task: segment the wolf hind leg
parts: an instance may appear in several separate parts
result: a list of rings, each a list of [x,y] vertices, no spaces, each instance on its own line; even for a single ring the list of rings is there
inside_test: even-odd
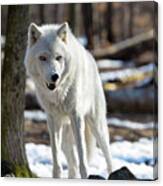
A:
[[[101,119],[100,120],[96,118],[92,118],[90,119],[89,117],[89,121],[90,127],[96,139],[97,143],[101,149],[103,153],[107,164],[108,174],[110,175],[111,171],[112,173],[112,169],[111,152],[109,142],[109,135],[106,121],[105,117]]]
[[[86,116],[85,119],[85,135],[86,147],[87,157],[88,165],[91,165],[91,163],[95,154],[96,154],[96,140],[93,134],[89,125],[89,119],[88,121]]]

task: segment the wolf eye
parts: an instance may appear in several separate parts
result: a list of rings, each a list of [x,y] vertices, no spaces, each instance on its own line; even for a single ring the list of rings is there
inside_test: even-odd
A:
[[[62,58],[62,56],[57,56],[56,59],[58,61],[60,61]]]
[[[40,57],[39,55],[39,59],[42,61],[46,61],[47,59],[47,57],[42,55]]]

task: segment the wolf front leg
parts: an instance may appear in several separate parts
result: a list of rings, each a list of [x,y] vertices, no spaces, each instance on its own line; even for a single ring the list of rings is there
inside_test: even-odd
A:
[[[76,145],[73,132],[72,129],[72,128],[71,124],[65,124],[63,127],[63,132],[62,137],[63,135],[62,145],[63,153],[64,151],[68,164],[68,178],[72,179],[73,178],[79,178],[79,165],[77,152]]]
[[[74,135],[77,147],[79,159],[79,166],[80,170],[81,178],[87,178],[88,174],[87,172],[88,168],[87,162],[86,151],[85,132],[84,134],[85,126],[84,117],[76,113],[71,116],[71,122]]]
[[[50,137],[50,141],[52,150],[53,162],[53,177],[56,178],[60,178],[62,173],[62,168],[60,160],[59,156],[60,158],[61,145],[62,129],[62,125],[58,117],[57,118],[57,119],[50,115],[48,115],[48,126]]]

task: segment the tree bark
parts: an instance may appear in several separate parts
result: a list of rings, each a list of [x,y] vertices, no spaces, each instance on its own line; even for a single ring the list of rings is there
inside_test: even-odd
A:
[[[1,140],[2,144],[1,153],[2,162],[7,166],[9,165],[11,169],[11,173],[18,177],[32,177],[33,175],[29,169],[25,153],[23,131],[24,133],[24,107],[25,75],[25,70],[23,65],[23,61],[26,44],[27,28],[29,24],[29,6],[27,5],[22,6],[18,5],[9,6],[8,16],[6,41],[5,52],[5,57],[3,66],[2,77],[2,125]],[[5,170],[3,165],[2,170],[2,175]]]

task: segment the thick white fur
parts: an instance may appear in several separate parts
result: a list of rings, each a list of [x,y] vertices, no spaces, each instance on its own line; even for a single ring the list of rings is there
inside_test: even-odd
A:
[[[87,178],[88,174],[88,153],[94,143],[94,136],[105,157],[109,175],[112,170],[108,131],[106,120],[106,105],[102,86],[95,61],[91,55],[76,39],[71,32],[67,23],[60,25],[46,25],[39,27],[32,23],[29,28],[28,39],[28,44],[25,59],[25,65],[28,73],[33,79],[35,83],[37,92],[37,96],[48,117],[48,125],[53,156],[53,177],[57,178],[61,177],[62,169],[59,156],[60,152],[62,146],[68,162],[69,174],[69,178],[76,178],[78,173],[78,167],[82,178]],[[53,72],[57,72],[59,75],[59,80],[57,81],[56,88],[52,91],[47,88],[46,84],[51,82],[50,77]],[[47,61],[40,61],[38,56],[44,54],[48,55]],[[57,53],[62,56],[62,61],[58,62],[55,57]]]

